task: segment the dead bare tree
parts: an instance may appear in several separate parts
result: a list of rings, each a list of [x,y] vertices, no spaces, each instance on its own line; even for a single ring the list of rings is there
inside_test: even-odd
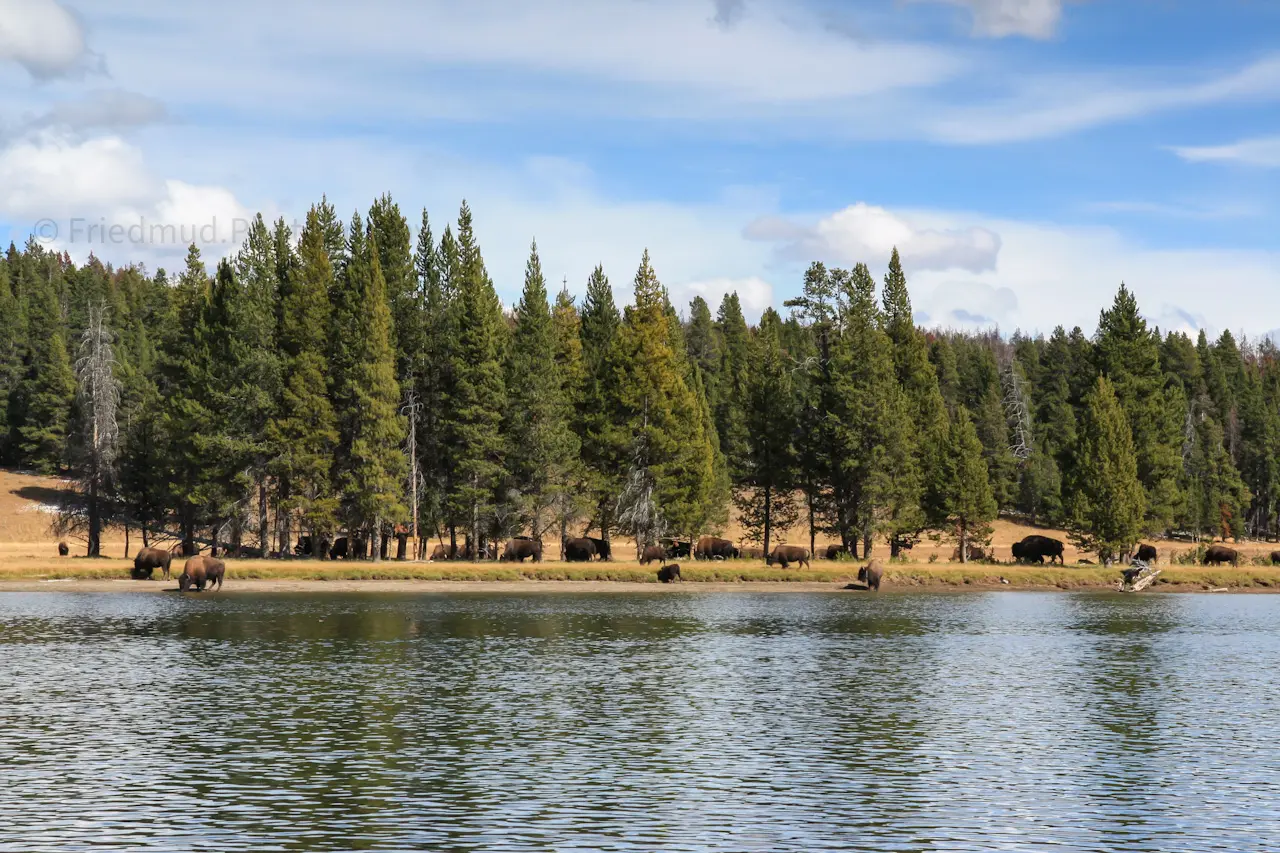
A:
[[[1033,453],[1034,443],[1030,406],[1025,384],[1019,367],[1011,355],[1006,353],[1002,359],[1001,376],[1004,389],[1004,396],[1002,402],[1009,429],[1010,452],[1012,456],[1020,461],[1028,460]]]
[[[117,413],[122,385],[115,375],[116,362],[113,353],[114,336],[107,324],[107,308],[102,302],[89,307],[89,321],[83,334],[75,367],[78,384],[78,396],[83,424],[80,487],[86,498],[88,521],[88,557],[100,557],[104,502],[108,499],[114,481],[118,439]]]

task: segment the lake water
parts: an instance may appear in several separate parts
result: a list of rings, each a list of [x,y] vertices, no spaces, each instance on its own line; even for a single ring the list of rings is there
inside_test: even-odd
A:
[[[1280,848],[1280,596],[1037,594],[897,595],[667,592],[650,594],[222,595],[37,593],[0,595],[0,851],[128,850],[763,851],[880,850],[1248,851]]]

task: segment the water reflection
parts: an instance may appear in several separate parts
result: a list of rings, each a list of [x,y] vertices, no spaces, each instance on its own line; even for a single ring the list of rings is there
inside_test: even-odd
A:
[[[1277,716],[1275,660],[1280,648],[1280,599],[1267,596],[971,595],[742,595],[689,593],[672,595],[328,595],[176,597],[55,593],[0,596],[0,850],[118,850],[761,850],[1243,850],[1263,848],[1280,835],[1280,757],[1268,738]]]

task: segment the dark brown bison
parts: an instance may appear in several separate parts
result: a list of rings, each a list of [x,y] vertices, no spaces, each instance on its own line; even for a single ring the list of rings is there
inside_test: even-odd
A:
[[[848,554],[848,549],[841,545],[830,545],[826,548],[825,555],[826,560],[837,560],[842,558]]]
[[[663,583],[668,583],[681,580],[680,569],[679,564],[672,564],[661,567],[657,573],[658,580]]]
[[[594,542],[587,538],[566,539],[562,544],[562,558],[569,562],[584,562],[589,561],[596,556],[597,552]]]
[[[1275,565],[1280,564],[1280,551],[1272,551],[1270,554],[1270,559],[1272,564]]]
[[[600,538],[593,538],[587,537],[595,545],[597,555],[601,561],[611,560],[611,545],[608,540]]]
[[[692,553],[692,543],[687,541],[682,541],[671,539],[664,539],[659,542],[664,546],[668,558],[689,558]]]
[[[1239,555],[1234,549],[1221,545],[1213,545],[1207,548],[1202,561],[1204,565],[1216,565],[1229,562],[1234,566],[1238,566]]]
[[[759,547],[750,546],[739,548],[741,558],[750,559],[763,559],[765,555],[763,548]]]
[[[778,545],[766,559],[768,565],[772,566],[776,562],[784,569],[788,568],[789,564],[794,562],[811,569],[809,559],[810,555],[809,551],[801,546],[787,545]]]
[[[1139,545],[1136,554],[1136,559],[1149,563],[1153,563],[1157,562],[1158,554],[1157,549],[1153,546],[1145,543]]]
[[[131,572],[131,577],[136,580],[150,579],[155,569],[160,568],[166,581],[169,577],[172,556],[170,552],[159,548],[149,547],[144,547],[136,555],[133,568]]]
[[[69,548],[66,542],[59,542],[57,547],[59,556],[62,557],[68,556],[69,552]]]
[[[703,536],[698,541],[693,554],[695,560],[730,559],[736,557],[737,549],[731,541],[717,537]]]
[[[347,559],[350,551],[350,541],[348,537],[345,536],[336,538],[329,551],[329,556],[330,560]]]
[[[868,590],[879,591],[883,575],[883,568],[877,560],[873,560],[865,566],[860,567],[857,579],[861,582],[865,582]]]
[[[451,551],[455,550],[444,544],[438,544],[434,548],[430,557],[430,561],[439,561],[452,559],[451,555]]]
[[[536,540],[521,538],[514,538],[507,543],[504,553],[500,556],[500,562],[516,561],[522,563],[527,558],[532,558],[532,562],[541,562],[543,550],[542,543]]]
[[[667,551],[661,545],[653,545],[645,547],[641,553],[640,562],[642,565],[646,565],[655,560],[665,565],[667,556]]]
[[[1063,563],[1064,542],[1056,539],[1040,535],[1031,535],[1012,545],[1012,553],[1015,560],[1021,562],[1031,562],[1042,563],[1045,556],[1049,557],[1051,562]]]
[[[185,592],[194,587],[196,591],[203,591],[207,583],[212,587],[221,588],[225,572],[225,564],[220,560],[211,557],[197,556],[187,560],[184,566],[182,574],[178,578],[180,590]]]

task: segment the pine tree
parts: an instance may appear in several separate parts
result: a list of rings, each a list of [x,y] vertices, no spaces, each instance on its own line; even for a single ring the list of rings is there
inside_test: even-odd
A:
[[[54,256],[47,255],[32,239],[25,250],[29,261],[24,267],[25,279],[17,282],[26,295],[26,345],[21,377],[10,414],[16,428],[12,437],[19,463],[44,473],[53,473],[60,469],[65,459],[70,411],[76,387],[66,343],[58,298],[61,264]]]
[[[1130,425],[1110,379],[1099,377],[1091,394],[1086,398],[1077,453],[1078,477],[1071,508],[1071,538],[1078,548],[1098,554],[1105,561],[1121,558],[1130,553],[1141,535],[1145,510],[1145,496],[1138,474],[1137,460]]]
[[[482,544],[482,523],[492,511],[493,492],[502,470],[503,441],[500,431],[501,414],[498,404],[506,398],[501,359],[505,326],[500,304],[487,273],[473,229],[471,211],[464,201],[459,213],[456,258],[448,263],[453,298],[451,323],[453,338],[450,348],[452,384],[445,406],[451,462],[455,472],[449,500],[452,518],[463,522],[470,532],[473,548]],[[454,241],[443,244],[447,260]]]
[[[581,336],[581,320],[572,297],[566,288],[559,292],[552,313],[552,323],[554,339],[554,357],[561,384],[560,391],[565,409],[566,424],[571,428],[587,382]],[[573,439],[578,442],[578,454],[571,458],[560,487],[553,493],[555,516],[560,528],[561,540],[567,536],[568,526],[589,513],[594,504],[588,491],[588,476],[582,457],[580,440],[577,433],[573,433]]]
[[[746,451],[745,404],[747,373],[749,365],[749,334],[738,294],[732,291],[723,298],[717,315],[716,330],[721,341],[722,363],[717,372],[719,388],[713,412],[719,436],[720,447],[733,471],[738,471],[742,457]]]
[[[961,562],[967,562],[971,545],[988,542],[991,533],[990,522],[996,518],[997,506],[991,491],[988,472],[983,456],[983,448],[966,409],[961,407],[951,421],[942,478],[942,499],[949,536],[957,543]]]
[[[770,308],[762,316],[759,329],[751,343],[745,391],[745,421],[747,444],[742,466],[741,488],[735,495],[741,522],[750,540],[762,543],[768,554],[775,532],[789,530],[798,521],[798,508],[793,498],[792,486],[795,477],[796,455],[794,441],[797,424],[797,409],[790,368],[781,344],[781,318]]]
[[[612,359],[621,320],[609,282],[601,267],[597,266],[588,280],[581,318],[581,341],[584,376],[582,391],[577,400],[577,426],[590,490],[596,505],[595,526],[600,529],[601,537],[608,540],[614,519],[613,508],[615,499],[622,487],[622,476],[627,463],[627,437],[623,428],[621,413],[616,408],[617,399],[616,376]]]
[[[12,462],[7,426],[10,422],[10,399],[14,400],[16,410],[17,387],[22,373],[22,356],[26,346],[25,334],[26,328],[25,312],[11,286],[8,263],[0,257],[0,462]]]
[[[422,309],[422,350],[417,354],[416,368],[418,399],[421,404],[417,420],[422,498],[419,504],[419,525],[429,531],[445,522],[445,503],[451,487],[453,469],[449,457],[443,404],[450,397],[451,367],[450,349],[453,338],[451,320],[453,314],[448,286],[448,271],[444,268],[445,238],[451,243],[452,237],[447,227],[439,247],[434,242],[428,214],[424,208],[419,230],[414,264]]]
[[[415,268],[415,261],[408,223],[389,193],[385,193],[372,204],[368,214],[370,226],[374,235],[387,292],[387,297],[392,318],[392,339],[396,362],[396,375],[404,393],[414,386],[413,373],[419,368],[418,357],[424,347],[424,317]]]
[[[407,468],[401,446],[406,432],[405,418],[398,413],[400,394],[395,372],[395,354],[391,341],[392,322],[373,229],[365,230],[358,214],[353,217],[348,247],[348,258],[339,289],[345,294],[341,305],[350,311],[341,327],[350,338],[345,350],[350,359],[336,375],[334,398],[338,417],[341,460],[338,481],[354,522],[370,529],[370,548],[374,561],[379,559],[383,525],[402,520],[407,513],[401,501]]]
[[[504,431],[507,436],[507,471],[514,487],[522,497],[524,521],[535,538],[541,538],[549,523],[548,517],[570,486],[580,450],[578,438],[570,428],[571,402],[565,393],[565,383],[556,359],[557,339],[536,243],[531,247],[521,300],[516,310],[514,333],[507,363],[506,380],[509,395]]]
[[[648,472],[654,483],[655,502],[673,531],[694,535],[705,515],[715,479],[714,445],[705,430],[696,393],[686,382],[683,349],[674,349],[665,296],[645,252],[635,279],[635,304],[629,308],[614,343],[617,402],[627,433],[635,437],[632,443],[633,469]]]
[[[336,418],[328,396],[326,347],[329,325],[329,293],[336,286],[318,206],[312,206],[300,237],[296,262],[290,265],[281,282],[281,320],[279,344],[287,376],[278,410],[267,426],[267,439],[275,454],[270,468],[279,483],[278,512],[288,515],[299,514],[314,543],[335,529],[338,506],[330,478],[334,450],[338,441]]]
[[[1132,431],[1139,478],[1146,493],[1144,529],[1151,531],[1167,529],[1180,499],[1177,486],[1182,429],[1180,419],[1171,416],[1172,403],[1166,395],[1160,363],[1160,340],[1147,329],[1146,321],[1139,314],[1136,300],[1122,283],[1111,309],[1102,312],[1099,323],[1095,355],[1098,370],[1109,379]]]

